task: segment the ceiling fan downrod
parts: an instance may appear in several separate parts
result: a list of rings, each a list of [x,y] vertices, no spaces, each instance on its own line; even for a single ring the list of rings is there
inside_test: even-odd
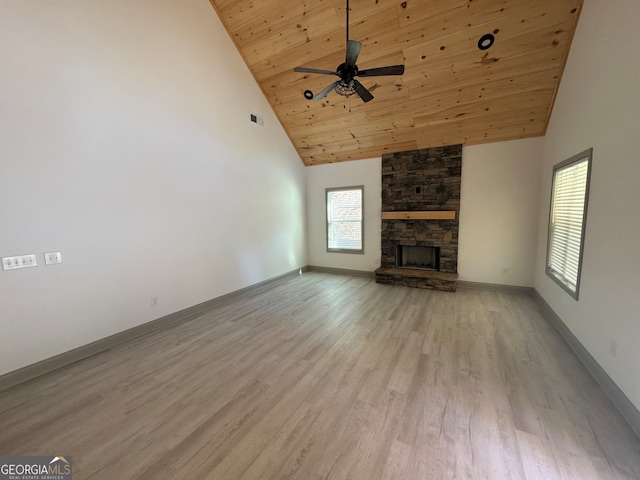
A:
[[[346,0],[346,41],[348,45],[349,39],[349,11],[350,9],[349,4],[349,0]]]

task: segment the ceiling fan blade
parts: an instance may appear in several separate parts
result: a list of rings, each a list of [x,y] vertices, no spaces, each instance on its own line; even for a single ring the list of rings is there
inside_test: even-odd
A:
[[[368,69],[358,71],[358,76],[365,77],[379,76],[394,75],[402,75],[405,69],[404,65],[393,65],[395,66],[390,66]]]
[[[354,79],[354,88],[356,92],[365,103],[373,99],[374,97],[369,91],[367,88],[362,85],[359,81]]]
[[[295,67],[294,70],[295,72],[308,73],[322,74],[331,75],[339,75],[334,71],[333,71],[303,67],[299,66],[301,67]]]
[[[334,89],[339,82],[339,79],[331,84],[322,91],[317,94],[313,99],[314,100],[320,100],[324,98],[329,93]]]
[[[352,40],[348,40],[346,48],[346,56],[345,65],[352,67],[356,65],[356,62],[362,47],[362,43],[357,41]]]

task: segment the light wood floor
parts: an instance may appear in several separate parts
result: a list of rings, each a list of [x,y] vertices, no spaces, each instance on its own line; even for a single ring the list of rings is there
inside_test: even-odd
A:
[[[299,277],[291,277],[231,301],[197,319],[110,350],[0,394],[0,455],[72,455],[75,479],[207,479],[214,480],[257,479],[345,480],[412,479],[640,479],[640,442],[528,296],[464,289],[454,294],[375,284],[371,279],[310,272]]]

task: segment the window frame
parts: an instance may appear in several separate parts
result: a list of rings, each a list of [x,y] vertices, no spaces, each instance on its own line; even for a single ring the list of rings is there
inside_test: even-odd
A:
[[[364,197],[365,193],[364,189],[364,185],[355,185],[357,186],[334,187],[325,188],[325,206],[326,228],[325,234],[326,244],[326,251],[329,253],[339,253],[360,254],[364,254],[365,241],[364,237],[365,225],[365,204]],[[329,245],[329,234],[330,230],[329,213],[329,196],[331,192],[348,191],[351,190],[360,190],[361,194],[361,207],[360,232],[361,236],[360,241],[361,249],[341,248],[331,248]]]
[[[592,166],[593,147],[586,150],[564,161],[554,165],[552,173],[552,179],[548,225],[547,250],[545,262],[545,273],[556,283],[572,297],[577,301],[579,297],[584,249],[590,186],[590,181]],[[557,174],[561,171],[584,161],[587,163],[587,169],[585,183],[585,192],[582,213],[582,220],[580,234],[580,242],[578,254],[577,271],[575,286],[575,290],[572,290],[571,284],[561,277],[560,272],[552,268],[550,256],[552,248],[552,243],[554,230],[553,226],[554,212],[554,199],[556,196]]]

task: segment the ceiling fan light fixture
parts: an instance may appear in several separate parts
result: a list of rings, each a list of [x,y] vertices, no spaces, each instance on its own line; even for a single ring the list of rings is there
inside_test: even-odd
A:
[[[336,93],[342,96],[347,97],[348,97],[356,93],[356,91],[353,84],[347,85],[343,85],[342,83],[338,83],[335,88]]]
[[[484,35],[479,39],[478,44],[478,48],[481,50],[486,50],[493,46],[495,39],[494,35],[490,33]]]

